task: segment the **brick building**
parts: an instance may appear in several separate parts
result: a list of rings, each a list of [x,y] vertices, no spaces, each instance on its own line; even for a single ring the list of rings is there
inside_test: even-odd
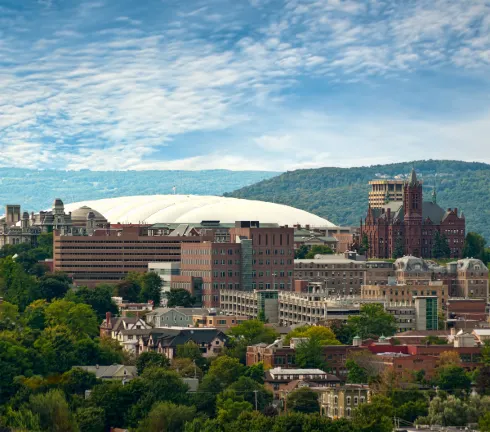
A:
[[[149,262],[179,262],[181,257],[181,244],[198,244],[211,238],[197,235],[181,236],[172,235],[160,236],[148,236],[148,226],[140,225],[117,225],[107,229],[96,229],[92,235],[79,235],[65,234],[56,230],[53,237],[54,249],[54,270],[63,271],[72,277],[75,284],[93,286],[98,283],[115,283],[121,280],[130,272],[147,272]]]
[[[281,227],[277,225],[261,227],[259,222],[242,222],[236,222],[235,228],[230,228],[230,243],[205,242],[198,244],[182,243],[181,274],[172,278],[172,288],[182,288],[189,291],[200,300],[205,307],[220,307],[220,291],[229,290],[250,292],[254,290],[292,290],[293,285],[294,255],[294,228]]]
[[[458,209],[449,208],[445,211],[437,204],[435,190],[432,196],[432,201],[423,201],[422,183],[418,179],[413,169],[408,180],[403,185],[403,201],[391,201],[377,208],[369,206],[366,218],[361,221],[360,233],[361,238],[366,235],[369,243],[368,258],[391,258],[395,253],[397,246],[402,247],[404,255],[428,258],[432,256],[433,239],[436,231],[447,238],[452,258],[460,258],[463,250],[465,235],[465,218],[463,213],[458,214]]]

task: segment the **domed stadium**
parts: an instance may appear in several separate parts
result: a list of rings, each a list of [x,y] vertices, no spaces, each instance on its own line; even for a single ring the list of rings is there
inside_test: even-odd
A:
[[[149,195],[147,196],[131,196],[71,203],[65,206],[65,211],[75,211],[84,207],[96,212],[111,223],[199,223],[205,220],[213,220],[225,223],[233,223],[240,220],[255,220],[264,223],[277,223],[281,225],[293,225],[297,224],[314,226],[335,227],[334,223],[308,212],[285,205],[259,201],[215,196],[181,195]]]

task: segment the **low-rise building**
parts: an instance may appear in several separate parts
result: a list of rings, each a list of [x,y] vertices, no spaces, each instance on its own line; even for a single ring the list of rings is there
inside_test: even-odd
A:
[[[356,409],[361,405],[370,401],[371,395],[371,391],[368,385],[356,384],[345,384],[339,387],[315,388],[313,390],[318,391],[319,395],[320,409],[321,415],[334,419],[345,418],[350,419],[355,409]]]
[[[275,401],[284,401],[289,393],[300,387],[330,387],[340,385],[340,379],[333,375],[318,369],[284,369],[280,367],[276,367],[265,372],[264,383],[265,387],[272,391]]]
[[[127,366],[119,364],[114,364],[107,366],[102,365],[88,366],[74,366],[73,369],[81,369],[87,372],[93,373],[98,379],[107,380],[114,380],[129,381],[137,376],[137,370],[136,366]]]
[[[168,328],[156,328],[151,330],[146,334],[138,336],[138,345],[137,354],[148,351],[154,351],[162,354],[171,360],[175,357],[178,346],[183,345],[188,342],[194,342],[199,348],[203,357],[207,358],[216,356],[222,352],[228,342],[228,338],[220,329],[204,328],[195,328],[172,327]]]

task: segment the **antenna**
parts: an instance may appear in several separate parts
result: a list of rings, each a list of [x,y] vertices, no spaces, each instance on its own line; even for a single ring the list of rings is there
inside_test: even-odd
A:
[[[175,184],[172,188],[173,193],[175,196],[176,192],[176,188]]]

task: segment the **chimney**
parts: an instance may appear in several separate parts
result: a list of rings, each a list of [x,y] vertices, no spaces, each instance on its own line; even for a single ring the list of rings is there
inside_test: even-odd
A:
[[[106,312],[106,328],[111,330],[112,326],[111,320],[112,316],[111,312]]]
[[[454,211],[455,214],[458,215],[458,208],[455,208]]]

